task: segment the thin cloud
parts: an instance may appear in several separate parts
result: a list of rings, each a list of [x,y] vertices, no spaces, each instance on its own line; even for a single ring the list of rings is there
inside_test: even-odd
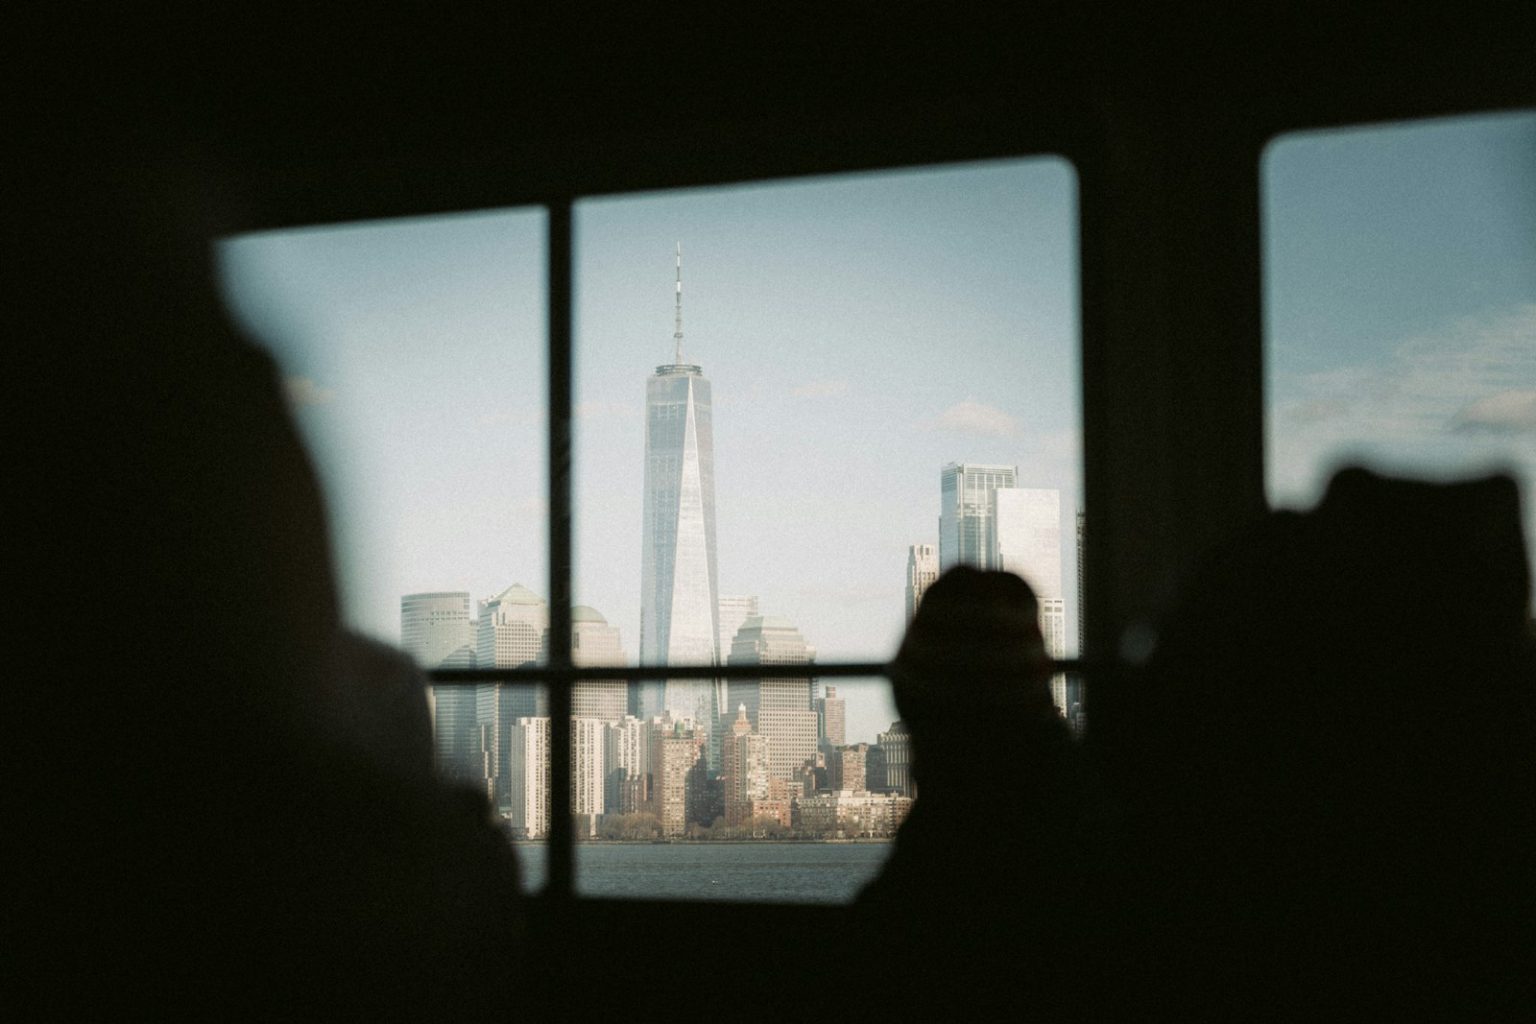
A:
[[[334,390],[323,387],[311,378],[306,376],[287,376],[284,381],[284,387],[289,403],[296,408],[319,406],[327,404],[334,400],[335,396]]]
[[[1317,492],[1324,470],[1342,461],[1362,460],[1401,472],[1440,474],[1479,470],[1522,455],[1512,436],[1536,430],[1536,304],[1523,304],[1489,315],[1456,322],[1435,333],[1406,339],[1379,360],[1279,379],[1275,383],[1274,414],[1270,429],[1272,478],[1283,501],[1305,501]]]
[[[1475,400],[1463,408],[1457,416],[1456,429],[1467,432],[1519,433],[1536,431],[1536,388],[1506,390]]]
[[[792,392],[795,397],[814,398],[827,398],[836,397],[846,394],[848,390],[847,382],[840,380],[816,380],[807,382],[795,387]]]
[[[1019,434],[1018,422],[1014,417],[995,407],[970,399],[966,399],[948,408],[925,424],[930,429],[947,431],[983,437],[1013,437]]]

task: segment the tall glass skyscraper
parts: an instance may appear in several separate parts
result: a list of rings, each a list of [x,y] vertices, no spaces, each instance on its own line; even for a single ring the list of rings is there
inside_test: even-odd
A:
[[[941,469],[941,496],[939,566],[941,572],[961,563],[984,569],[994,568],[994,539],[992,530],[993,492],[999,488],[1014,488],[1017,484],[1017,468],[1013,466],[950,463]]]
[[[700,366],[683,362],[681,251],[677,256],[676,316],[674,362],[657,367],[647,384],[642,552],[642,584],[640,658],[645,663],[719,664],[720,656],[711,390]],[[709,681],[670,681],[641,687],[637,710],[644,718],[666,711],[714,728],[717,709]]]
[[[401,646],[423,669],[476,667],[475,623],[470,618],[471,599],[468,592],[435,592],[404,595],[401,599]],[[432,717],[435,759],[439,773],[454,779],[479,780],[482,775],[475,688],[468,686],[428,687]]]

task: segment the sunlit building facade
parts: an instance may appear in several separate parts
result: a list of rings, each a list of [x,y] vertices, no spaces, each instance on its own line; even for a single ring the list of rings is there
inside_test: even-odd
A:
[[[510,823],[516,834],[529,839],[545,838],[548,834],[550,825],[550,784],[549,765],[550,719],[546,717],[521,717],[509,725],[504,735],[508,756],[505,777]]]
[[[743,706],[753,729],[768,740],[771,776],[783,779],[792,779],[806,760],[815,756],[818,749],[818,718],[812,704],[813,680],[805,677],[764,677],[730,681],[728,689],[730,706]],[[815,651],[791,622],[776,616],[754,616],[745,622],[733,642],[729,663],[733,665],[763,665],[806,664],[815,660]]]

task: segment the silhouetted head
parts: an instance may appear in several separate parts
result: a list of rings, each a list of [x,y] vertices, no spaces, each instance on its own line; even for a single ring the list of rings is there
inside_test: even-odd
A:
[[[893,669],[893,685],[898,708],[920,743],[923,735],[963,721],[974,722],[977,712],[1040,712],[1051,708],[1046,682],[1050,667],[1038,621],[1038,605],[1031,587],[1015,574],[958,566],[945,573],[927,591],[905,635]]]

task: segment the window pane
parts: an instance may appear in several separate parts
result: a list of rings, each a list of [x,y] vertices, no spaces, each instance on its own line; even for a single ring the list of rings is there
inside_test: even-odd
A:
[[[237,320],[278,362],[299,429],[315,461],[328,505],[344,615],[350,629],[402,647],[424,667],[516,666],[541,659],[547,629],[545,219],[542,210],[518,210],[254,233],[226,239],[217,247],[226,299]],[[442,687],[431,701],[439,769],[494,792],[502,814],[510,813],[508,732],[520,716],[536,713],[513,687]]]
[[[1268,399],[1268,486],[1272,500],[1281,505],[1309,504],[1319,497],[1333,468],[1352,460],[1415,475],[1450,478],[1500,468],[1514,471],[1526,491],[1527,535],[1536,535],[1536,506],[1530,485],[1536,480],[1536,111],[1287,135],[1272,143],[1263,163]]]
[[[728,663],[742,625],[771,623],[822,661],[890,658],[906,621],[909,579],[919,587],[949,560],[1008,565],[1029,577],[1050,607],[1049,626],[1058,653],[1074,653],[1077,639],[1076,520],[1081,494],[1075,173],[1063,159],[1045,158],[583,201],[577,208],[575,592],[619,630],[623,658],[651,663]],[[648,715],[667,710],[701,719],[722,714],[703,686],[659,683],[644,687],[637,708]]]

